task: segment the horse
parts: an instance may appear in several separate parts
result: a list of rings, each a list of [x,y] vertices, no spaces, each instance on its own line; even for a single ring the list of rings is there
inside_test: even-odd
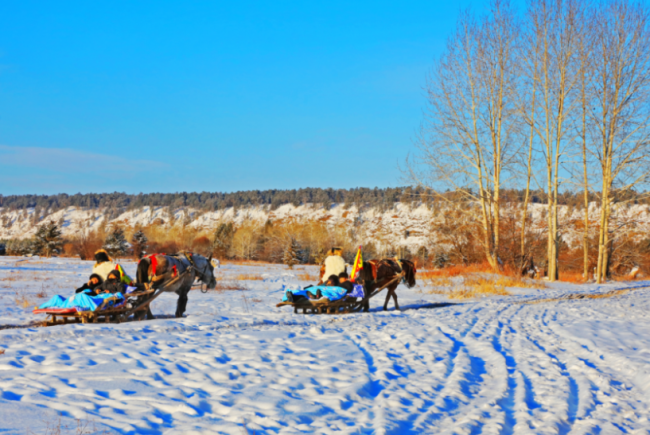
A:
[[[175,314],[176,319],[182,317],[186,309],[188,294],[196,278],[203,282],[209,290],[216,288],[216,279],[214,275],[214,267],[211,262],[212,256],[208,257],[183,251],[173,255],[155,254],[142,258],[138,264],[136,277],[138,283],[145,284],[150,288],[158,289],[164,286],[164,291],[177,293],[179,297]],[[146,315],[149,320],[154,317],[148,307]]]
[[[357,279],[363,282],[367,295],[373,294],[372,292],[388,283],[404,271],[404,276],[402,280],[408,288],[414,287],[416,283],[416,275],[417,271],[414,263],[408,260],[395,258],[393,259],[371,260],[363,263]],[[395,291],[401,280],[397,280],[388,286],[386,299],[384,304],[383,311],[387,310],[389,299],[393,298],[396,310],[400,309]],[[369,312],[369,298],[364,302],[364,312]]]

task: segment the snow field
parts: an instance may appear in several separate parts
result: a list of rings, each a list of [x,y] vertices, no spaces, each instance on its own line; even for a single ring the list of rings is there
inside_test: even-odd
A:
[[[176,297],[164,294],[153,305],[154,321],[93,325],[70,325],[45,328],[0,329],[0,417],[0,433],[42,432],[47,422],[80,418],[112,433],[247,433],[258,433],[525,434],[650,433],[650,353],[649,290],[639,289],[615,298],[571,300],[533,304],[521,303],[578,292],[598,293],[627,285],[623,283],[583,286],[560,284],[544,289],[517,289],[516,295],[459,303],[426,292],[426,286],[397,289],[403,311],[378,311],[383,303],[381,296],[371,302],[372,312],[338,316],[294,314],[289,308],[276,308],[282,285],[307,285],[296,277],[305,273],[304,267],[225,265],[218,271],[224,281],[242,274],[260,274],[265,279],[244,281],[248,291],[190,292],[187,318],[172,319]],[[0,325],[25,325],[36,318],[29,310],[15,304],[15,291],[32,298],[45,287],[49,295],[71,293],[87,276],[93,263],[67,259],[34,260],[0,257]],[[125,263],[128,272],[134,272],[136,263]]]

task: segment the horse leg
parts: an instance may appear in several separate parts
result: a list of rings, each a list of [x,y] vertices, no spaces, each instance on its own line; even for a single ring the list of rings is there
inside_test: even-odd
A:
[[[391,296],[391,291],[389,288],[387,294],[385,301],[385,303],[383,309],[385,311],[387,310],[387,306]]]
[[[187,291],[180,294],[179,297],[177,304],[177,308],[175,316],[177,318],[183,317],[183,315],[185,311],[188,299],[187,295]]]
[[[395,304],[396,310],[400,310],[396,293],[395,289],[391,290],[391,293]]]

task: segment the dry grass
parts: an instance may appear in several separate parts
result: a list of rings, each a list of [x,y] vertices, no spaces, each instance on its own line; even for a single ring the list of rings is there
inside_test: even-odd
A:
[[[225,281],[217,281],[217,284],[215,290],[218,291],[223,291],[244,290],[249,290],[247,286],[244,284],[240,283],[236,281],[227,281],[223,280]]]
[[[18,292],[15,292],[15,296],[14,300],[16,304],[17,305],[23,308],[27,308],[31,306],[36,306],[37,304],[26,296],[27,295],[19,295]]]
[[[236,280],[240,281],[249,280],[253,281],[264,280],[264,279],[261,275],[257,274],[239,274],[236,278]]]
[[[449,275],[441,273],[434,273],[422,274],[425,276],[424,281],[429,285],[435,287],[428,293],[445,295],[453,299],[468,299],[489,296],[503,296],[512,294],[507,289],[508,287],[525,288],[534,288],[542,286],[544,284],[531,280],[523,279],[516,276],[499,275],[483,273],[467,273],[462,275],[458,274],[459,269],[451,271]],[[458,278],[455,284],[451,278],[452,276]],[[431,271],[434,272],[444,272],[445,268],[441,271]]]
[[[112,433],[110,431],[97,429],[94,421],[87,421],[80,419],[74,419],[74,427],[62,422],[60,415],[57,421],[53,422],[44,421],[46,427],[43,433],[45,435],[64,435],[68,434],[73,435],[107,435]],[[27,430],[26,434],[36,434],[30,430]]]
[[[5,353],[5,349],[0,349],[0,355],[6,354]]]
[[[592,294],[576,293],[567,295],[557,298],[552,298],[538,299],[530,301],[524,301],[519,303],[526,304],[535,304],[547,302],[554,302],[570,300],[583,299],[603,299],[610,298],[618,296],[634,291],[642,289],[646,289],[649,287],[638,287],[636,288],[632,288],[613,290],[608,292],[602,293]]]
[[[296,275],[297,279],[304,281],[314,282],[318,281],[318,276],[316,275],[312,275],[307,272],[304,273]]]
[[[494,273],[493,269],[486,262],[481,264],[461,265],[456,265],[440,269],[417,271],[417,278],[424,280],[434,278],[449,278],[466,275],[474,273]]]
[[[47,298],[48,296],[47,292],[45,290],[43,284],[41,290],[42,291],[40,291],[34,295],[38,298]]]
[[[586,281],[582,274],[583,273],[575,272],[564,272],[560,271],[559,274],[559,280],[564,282],[575,283],[585,283]]]

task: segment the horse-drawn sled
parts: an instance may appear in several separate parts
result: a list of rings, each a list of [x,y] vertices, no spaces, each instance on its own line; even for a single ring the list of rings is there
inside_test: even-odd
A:
[[[133,315],[133,320],[154,319],[150,307],[152,302],[165,292],[173,292],[179,295],[175,317],[182,317],[188,301],[187,295],[197,279],[209,288],[216,288],[216,282],[213,267],[209,258],[187,252],[182,252],[172,256],[156,254],[144,258],[139,262],[137,272],[137,283],[133,286],[124,285],[122,292],[100,293],[89,291],[78,293],[69,298],[56,296],[40,307],[34,310],[34,314],[44,314],[48,316],[44,324],[48,326],[71,323],[126,322]]]
[[[294,313],[311,314],[343,314],[363,311],[369,312],[369,301],[385,289],[388,289],[384,306],[385,311],[391,296],[394,300],[395,306],[399,311],[399,306],[395,290],[401,281],[410,288],[416,284],[415,278],[416,272],[415,265],[410,261],[402,259],[384,259],[364,262],[358,273],[354,273],[355,291],[359,288],[360,292],[345,294],[335,300],[327,294],[322,295],[321,291],[327,291],[327,287],[318,286],[294,292],[302,296],[298,299],[286,299],[276,305],[276,307],[290,306],[294,308]],[[314,299],[314,290],[321,297]]]

